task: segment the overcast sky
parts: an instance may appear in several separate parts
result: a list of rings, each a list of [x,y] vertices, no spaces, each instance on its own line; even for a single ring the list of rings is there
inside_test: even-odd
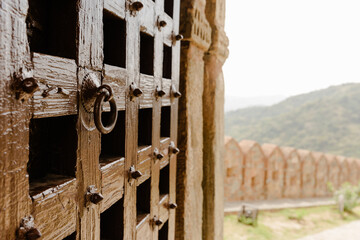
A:
[[[226,31],[230,41],[230,55],[224,67],[226,90],[226,96],[236,96],[247,97],[281,95],[290,96],[347,82],[360,82],[360,0],[227,0],[226,23]]]

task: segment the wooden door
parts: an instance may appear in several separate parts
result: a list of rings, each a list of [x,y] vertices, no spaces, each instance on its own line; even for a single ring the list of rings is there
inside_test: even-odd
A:
[[[19,81],[30,80],[36,88],[34,94],[15,88],[17,101],[24,101],[30,96],[31,114],[29,122],[29,140],[26,145],[16,147],[29,149],[29,157],[27,165],[29,188],[25,187],[15,190],[28,192],[31,200],[29,213],[32,217],[25,217],[18,232],[19,239],[35,239],[41,234],[43,239],[175,239],[176,181],[177,128],[179,87],[180,35],[178,36],[180,0],[143,0],[139,1],[121,0],[29,0],[29,8],[26,20],[28,42],[31,55],[30,68],[23,69]],[[110,125],[113,119],[115,124],[110,133],[100,133],[98,124]],[[26,222],[34,222],[35,227],[26,227]],[[95,89],[94,95],[88,95]],[[101,95],[102,99],[94,101]]]

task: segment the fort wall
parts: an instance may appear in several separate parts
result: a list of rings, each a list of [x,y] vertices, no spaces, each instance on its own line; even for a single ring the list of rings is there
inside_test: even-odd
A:
[[[329,181],[333,185],[335,189],[339,188],[343,183],[348,182],[354,185],[360,181],[360,159],[350,158],[288,147],[283,147],[272,144],[265,144],[261,145],[254,141],[248,140],[244,140],[238,143],[236,140],[230,137],[225,137],[225,145],[224,164],[225,176],[224,183],[225,201],[231,202],[245,200],[249,201],[256,200],[290,198],[301,198],[324,197],[331,196],[328,186]]]

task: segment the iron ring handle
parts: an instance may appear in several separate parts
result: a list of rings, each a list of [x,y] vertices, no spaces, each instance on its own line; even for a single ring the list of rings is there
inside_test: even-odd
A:
[[[117,107],[115,99],[113,98],[111,89],[108,85],[104,85],[100,87],[99,88],[100,91],[96,99],[94,106],[94,121],[97,128],[102,134],[107,134],[111,132],[114,128],[115,127],[118,115]],[[109,124],[105,127],[102,121],[102,106],[103,102],[106,102],[109,101],[110,107],[110,117]],[[105,89],[109,91],[105,91],[102,89]]]

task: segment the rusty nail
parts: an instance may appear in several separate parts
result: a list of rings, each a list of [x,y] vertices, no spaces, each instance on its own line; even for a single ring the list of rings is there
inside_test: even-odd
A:
[[[42,236],[40,232],[37,228],[33,228],[29,230],[26,235],[27,236],[27,240],[35,240],[41,237]]]
[[[48,89],[44,90],[42,94],[42,97],[45,97],[43,98],[47,97],[52,94],[58,92],[58,89],[56,87],[52,86],[48,86]]]
[[[175,145],[173,141],[172,140],[169,146],[170,153],[175,154],[175,155],[179,153],[180,151]]]
[[[71,93],[67,90],[61,87],[58,88],[58,93],[60,93],[64,95],[69,96],[70,94]]]
[[[136,168],[133,166],[131,166],[130,168],[130,172],[129,170],[131,178],[136,179],[137,179],[142,176],[144,175],[139,171],[134,169]]]
[[[138,11],[139,11],[143,8],[143,4],[141,2],[137,1],[135,3],[134,1],[131,5],[131,10]]]
[[[166,27],[167,26],[167,22],[163,20],[160,20],[159,22],[159,26],[162,27]]]
[[[38,88],[38,84],[36,82],[34,78],[27,78],[22,81],[22,90],[27,93],[31,93]]]
[[[131,96],[136,97],[140,97],[143,93],[141,89],[137,87],[135,83],[132,83],[130,86],[130,92]]]
[[[171,90],[171,91],[174,98],[180,98],[182,96],[180,92],[176,90],[175,86],[173,84]]]
[[[154,217],[154,221],[155,225],[159,226],[163,224],[163,222],[160,218]]]
[[[92,193],[89,199],[92,203],[97,204],[103,200],[105,198],[101,195],[103,194],[97,193]]]
[[[156,147],[154,150],[154,154],[157,159],[160,160],[164,158],[164,155],[161,153],[160,152]]]
[[[26,68],[21,68],[21,69],[13,74],[13,82],[11,85],[12,90],[14,90],[16,99],[23,101],[27,100],[27,99],[31,98],[35,91],[37,91],[39,87],[35,79],[34,77],[33,79],[33,71]]]
[[[35,240],[41,237],[42,235],[40,231],[35,227],[34,219],[31,215],[27,217],[25,217],[21,220],[20,227],[18,233],[18,240]]]
[[[88,191],[86,195],[88,201],[92,202],[93,204],[97,204],[101,202],[104,198],[102,194],[98,192],[96,187],[93,185],[92,185],[88,187]]]
[[[175,203],[170,203],[169,206],[170,209],[176,209],[177,208],[177,204]]]
[[[156,90],[157,95],[158,97],[162,97],[166,95],[166,92],[161,89],[160,89],[159,85]]]
[[[182,96],[180,92],[179,91],[175,91],[177,92],[174,92],[174,97],[176,98],[180,98]]]
[[[175,40],[178,41],[184,40],[182,39],[184,38],[183,35],[179,34],[175,36]]]

